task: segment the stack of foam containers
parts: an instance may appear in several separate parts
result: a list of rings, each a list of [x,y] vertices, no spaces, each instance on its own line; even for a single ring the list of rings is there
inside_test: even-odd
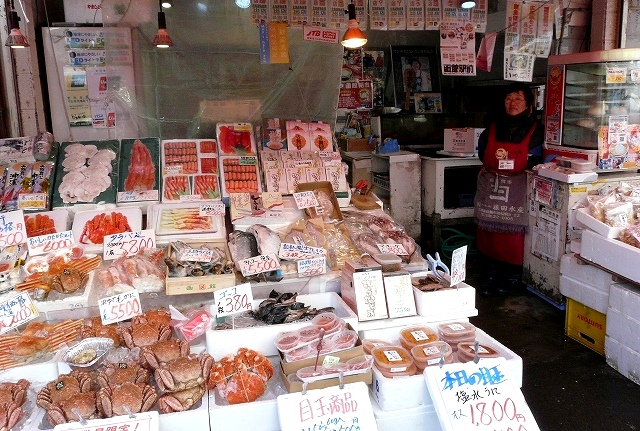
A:
[[[607,320],[605,340],[605,353],[607,364],[635,383],[640,384],[640,339],[638,335],[640,331],[640,288],[626,283],[613,283],[610,290],[609,305],[607,311]]]
[[[574,253],[562,255],[560,262],[560,279],[559,288],[561,294],[603,314],[607,314],[607,308],[609,304],[610,287],[613,281],[611,274],[595,266],[581,263]]]

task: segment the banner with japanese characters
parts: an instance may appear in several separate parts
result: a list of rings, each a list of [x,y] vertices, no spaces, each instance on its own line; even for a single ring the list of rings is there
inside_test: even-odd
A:
[[[439,30],[439,26],[441,18],[441,4],[440,0],[425,0],[425,30]]]
[[[407,30],[425,30],[425,0],[407,0]]]
[[[442,74],[446,76],[476,76],[475,35],[474,25],[468,21],[463,23],[452,21],[442,21],[440,24],[440,43]]]
[[[291,0],[291,11],[290,28],[303,28],[304,26],[309,24],[310,10],[310,4],[311,0]]]
[[[476,0],[476,6],[472,10],[472,16],[471,14],[472,21],[475,27],[476,32],[484,33],[486,32],[488,12],[488,0]]]
[[[369,5],[370,27],[371,30],[388,30],[388,0],[370,0]]]
[[[520,25],[522,5],[521,1],[508,0],[506,8],[505,42],[504,43],[504,53],[515,51],[519,50],[520,38]]]
[[[389,0],[389,7],[388,12],[389,16],[388,21],[388,30],[406,30],[407,26],[406,18],[407,18],[405,0]]]

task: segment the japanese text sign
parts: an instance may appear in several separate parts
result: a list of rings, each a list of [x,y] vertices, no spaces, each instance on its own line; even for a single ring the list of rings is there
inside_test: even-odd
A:
[[[215,203],[200,204],[199,215],[202,216],[223,216],[224,218],[225,212],[225,207],[224,203],[220,202],[213,202]]]
[[[24,215],[22,210],[15,211],[9,212],[0,215],[0,248],[22,243],[26,241],[27,235],[24,219]]]
[[[274,255],[262,255],[242,260],[238,262],[243,276],[247,277],[248,276],[280,269],[280,264],[278,258]]]
[[[298,209],[302,209],[319,206],[319,204],[314,192],[312,191],[305,191],[293,193],[294,200]]]
[[[214,302],[216,305],[216,315],[218,318],[251,310],[253,303],[253,297],[250,283],[246,283],[214,291]]]
[[[100,314],[103,326],[129,319],[135,316],[142,314],[142,308],[140,303],[139,294],[135,288],[131,290],[117,295],[99,299],[98,304]]]
[[[4,333],[38,317],[39,313],[31,301],[30,295],[26,292],[21,292],[21,293],[6,300],[0,303],[0,334]]]
[[[127,232],[110,235],[106,235],[104,238],[104,260],[113,260],[123,256],[128,256],[137,254],[140,250],[155,248],[155,231],[151,229],[134,232]]]
[[[72,230],[37,236],[28,238],[27,241],[29,256],[35,256],[55,251],[66,248],[72,247],[75,243]]]
[[[83,424],[79,422],[71,422],[58,425],[53,429],[56,431],[120,431],[158,431],[159,427],[159,413],[156,411],[148,411],[150,412],[138,413],[131,416],[127,415],[115,416],[110,418],[89,420]]]
[[[400,255],[408,255],[407,251],[406,250],[403,245],[399,244],[391,244],[383,243],[385,244],[380,243],[382,244],[376,244],[381,253]]]
[[[461,282],[463,282],[466,276],[466,260],[467,246],[463,246],[453,251],[452,255],[451,272],[451,276],[450,285],[454,286]]]
[[[324,256],[314,258],[298,260],[297,265],[298,277],[310,277],[318,275],[325,274],[327,266],[326,263],[326,257]]]

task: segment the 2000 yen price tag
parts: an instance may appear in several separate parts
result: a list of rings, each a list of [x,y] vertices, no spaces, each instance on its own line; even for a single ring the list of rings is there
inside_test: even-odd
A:
[[[325,255],[320,257],[300,260],[297,261],[297,266],[298,276],[301,277],[309,276],[309,277],[326,273],[326,259]]]
[[[225,216],[225,207],[224,203],[220,202],[212,202],[214,203],[200,204],[199,215],[202,216]]]
[[[399,255],[408,255],[408,254],[405,248],[400,244],[376,244],[381,253],[385,253]]]
[[[252,292],[250,283],[245,283],[243,284],[234,286],[227,288],[214,291],[214,301],[216,305],[216,317],[222,317],[247,311],[252,309],[253,301]]]
[[[259,273],[268,272],[280,269],[280,264],[278,258],[273,254],[268,255],[262,255],[242,260],[238,262],[243,276],[248,277],[246,276],[254,275]]]
[[[75,242],[73,236],[73,231],[67,231],[32,237],[28,238],[27,241],[28,250],[30,256],[34,256],[55,251],[66,248],[72,247]]]
[[[114,323],[129,319],[142,313],[142,310],[139,297],[139,292],[135,289],[114,296],[98,299],[99,310],[103,326],[104,325]]]
[[[22,243],[26,241],[27,236],[26,227],[24,221],[24,214],[22,210],[18,210],[16,211],[8,212],[0,215],[0,248]]]
[[[27,322],[36,318],[39,314],[32,302],[28,292],[21,292],[21,293],[0,303],[0,334],[4,333]]]
[[[137,254],[140,250],[155,248],[155,233],[153,229],[147,229],[142,231],[132,232],[127,232],[110,235],[106,235],[104,238],[104,260],[113,260],[123,256],[128,256]]]

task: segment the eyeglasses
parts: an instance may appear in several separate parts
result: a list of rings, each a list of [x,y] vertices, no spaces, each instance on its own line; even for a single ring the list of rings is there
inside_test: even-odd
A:
[[[514,102],[519,103],[526,102],[525,98],[521,96],[507,96],[505,99],[505,103],[510,103]]]

